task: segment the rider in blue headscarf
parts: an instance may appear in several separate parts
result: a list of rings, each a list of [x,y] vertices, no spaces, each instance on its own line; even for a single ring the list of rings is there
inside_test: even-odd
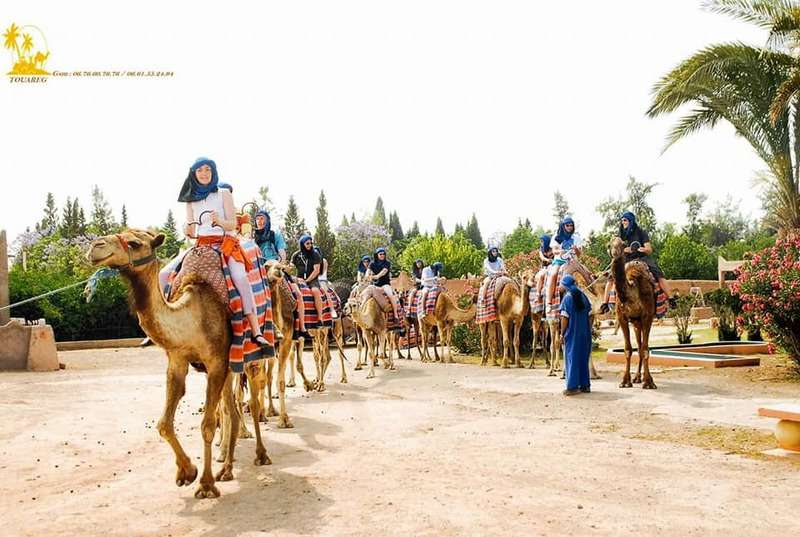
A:
[[[216,165],[214,161],[205,157],[200,157],[192,165],[179,193],[178,201],[187,203],[189,202],[200,201],[206,198],[210,193],[218,191],[218,186],[219,180]],[[204,165],[208,165],[212,171],[212,178],[209,184],[205,185],[198,182],[195,171]]]
[[[260,249],[265,260],[277,260],[283,262],[286,260],[286,242],[280,230],[273,230],[271,227],[271,218],[269,214],[266,210],[261,209],[256,212],[255,221],[254,239]]]
[[[564,369],[566,381],[566,388],[563,395],[572,395],[590,391],[589,361],[592,347],[591,327],[589,317],[591,309],[589,300],[576,284],[575,279],[570,275],[565,275],[561,281],[561,286],[567,291],[560,304],[561,329],[564,345]]]
[[[360,260],[357,269],[357,282],[361,282],[366,276],[366,274],[372,260],[372,257],[368,255],[363,255]]]

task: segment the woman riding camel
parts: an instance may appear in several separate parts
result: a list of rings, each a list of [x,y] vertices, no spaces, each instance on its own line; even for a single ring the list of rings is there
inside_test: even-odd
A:
[[[546,276],[548,271],[548,267],[552,264],[554,255],[551,245],[551,236],[547,234],[540,235],[540,247],[537,253],[541,264],[541,268],[535,276],[537,297],[541,297],[544,290]]]
[[[254,232],[254,238],[256,243],[259,247],[265,260],[270,261],[277,261],[283,263],[286,261],[286,244],[282,233],[278,230],[271,229],[271,219],[269,213],[262,209],[255,212],[256,228]]]
[[[248,271],[253,267],[235,235],[237,223],[234,201],[230,189],[220,188],[217,169],[214,160],[200,157],[191,167],[179,194],[178,201],[186,204],[186,225],[183,232],[189,237],[196,238],[196,246],[209,246],[221,253],[225,258],[233,283],[241,298],[243,311],[251,329],[251,340],[263,346],[269,344],[263,335],[256,314],[255,299],[251,285],[248,279]],[[165,288],[170,274],[182,261],[188,250],[184,250],[164,267],[159,274],[161,289]]]
[[[580,263],[579,259],[582,252],[582,239],[575,229],[575,223],[571,216],[566,216],[561,221],[556,236],[552,238],[551,242],[553,254],[553,261],[551,266],[548,270],[549,285],[547,286],[549,290],[548,303],[552,305],[557,289],[559,269],[564,266],[564,273],[578,272],[582,276],[587,284],[592,282],[593,278],[591,273]]]
[[[658,283],[665,294],[670,297],[670,290],[663,272],[652,257],[653,249],[649,235],[647,231],[638,226],[635,216],[632,212],[626,211],[621,215],[618,235],[623,240],[625,245],[624,251],[626,263],[632,261],[640,261],[646,264],[652,275]],[[613,281],[609,280],[606,285],[603,303],[600,307],[601,314],[609,311],[609,303],[610,293],[613,286]]]
[[[393,309],[396,319],[401,318],[399,307],[399,302],[396,298],[390,283],[391,273],[391,263],[387,258],[387,253],[385,248],[381,247],[375,250],[373,261],[370,265],[368,275],[376,286],[382,288],[388,297]]]
[[[416,289],[418,290],[422,288],[422,272],[425,266],[423,259],[416,259],[412,268],[412,273],[415,284]]]
[[[369,255],[365,255],[361,257],[358,265],[357,272],[356,276],[357,280],[356,286],[361,283],[366,281],[367,272],[372,261],[372,259]]]
[[[322,269],[322,256],[314,249],[312,236],[308,235],[304,235],[299,238],[298,244],[300,249],[292,255],[291,262],[297,269],[297,274],[298,282],[304,282],[311,290],[319,319],[321,320],[323,316],[323,306],[320,283],[318,278]],[[304,326],[301,330],[305,332]]]
[[[430,266],[426,267],[422,270],[421,279],[422,289],[417,303],[422,305],[422,307],[418,309],[418,316],[421,320],[424,317],[426,312],[425,303],[428,293],[432,289],[438,287],[444,279],[441,275],[443,268],[443,264],[437,261]]]
[[[319,246],[315,246],[314,249],[320,256],[322,260],[322,265],[321,272],[318,278],[320,283],[321,289],[330,297],[331,290],[327,274],[328,267],[328,263],[327,259]],[[331,307],[331,315],[333,319],[338,319],[338,314],[333,306]]]
[[[504,262],[498,248],[492,245],[487,252],[487,256],[484,260],[483,265],[483,270],[485,278],[483,284],[487,283],[489,278],[506,274]]]

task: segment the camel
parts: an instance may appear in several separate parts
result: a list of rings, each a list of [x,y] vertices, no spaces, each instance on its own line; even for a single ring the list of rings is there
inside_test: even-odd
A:
[[[529,369],[535,368],[535,358],[537,343],[537,339],[541,334],[543,351],[546,362],[545,366],[549,366],[550,362],[547,352],[546,345],[546,341],[548,333],[548,326],[545,320],[544,310],[533,312],[531,309],[530,313],[533,339],[532,340],[532,347],[531,360],[529,364]],[[521,278],[528,290],[536,288],[536,271],[531,269],[527,269],[522,273]],[[529,311],[530,309],[530,301],[529,303]]]
[[[428,350],[429,335],[433,327],[437,329],[440,342],[442,346],[442,352],[441,363],[447,363],[448,359],[444,349],[447,344],[449,356],[449,362],[453,362],[451,345],[452,335],[452,329],[455,323],[466,323],[475,320],[477,307],[474,303],[466,310],[458,308],[454,300],[443,291],[438,295],[433,313],[417,319],[422,340],[422,362],[432,362]],[[434,352],[439,360],[436,350],[436,343],[434,343]]]
[[[367,379],[374,378],[374,366],[379,357],[378,348],[381,342],[388,340],[396,345],[397,339],[388,335],[386,315],[375,298],[370,297],[361,304],[355,307],[353,302],[348,301],[348,310],[356,326],[358,341],[357,345],[358,353],[358,361],[354,370],[362,370],[361,355],[365,343],[366,348],[365,358],[369,365]],[[392,370],[396,369],[392,358],[394,349],[390,349],[386,363],[386,368]]]
[[[516,363],[519,368],[523,367],[519,351],[519,337],[522,324],[530,308],[528,297],[530,288],[526,279],[522,278],[522,284],[511,278],[502,277],[506,279],[497,282],[496,286],[502,286],[497,297],[497,321],[481,324],[481,337],[482,357],[481,366],[486,365],[489,353],[492,354],[493,365],[497,365],[497,340],[495,323],[500,326],[503,348],[503,368],[509,368],[509,355],[513,346],[512,364]]]
[[[222,303],[212,288],[198,277],[191,275],[185,277],[174,301],[167,303],[159,286],[158,273],[159,267],[154,250],[163,243],[165,236],[140,230],[128,230],[116,235],[108,235],[92,241],[86,256],[93,266],[104,266],[117,269],[131,291],[129,297],[131,308],[137,315],[141,328],[153,342],[165,349],[168,359],[166,401],[163,415],[158,423],[159,434],[171,445],[176,457],[176,484],[181,487],[191,484],[197,477],[197,469],[182,447],[175,434],[174,419],[176,408],[185,391],[185,380],[190,363],[207,372],[205,410],[201,426],[204,448],[204,469],[194,496],[199,499],[219,497],[220,493],[214,482],[233,480],[232,465],[239,426],[229,376],[229,352],[231,332],[227,305]],[[227,437],[227,455],[222,468],[215,476],[211,469],[211,452],[216,426],[216,409],[221,397],[224,403],[224,414],[230,423],[231,434]],[[256,465],[271,464],[262,439],[258,421],[259,401],[251,391],[250,403],[254,418],[253,422],[256,439]],[[246,365],[245,371],[252,385],[256,384],[256,371],[259,360]]]
[[[625,244],[621,238],[615,237],[609,245],[609,252],[612,258],[611,268],[617,295],[615,313],[618,325],[622,328],[625,345],[626,366],[624,375],[619,387],[624,388],[632,387],[630,368],[632,352],[629,323],[633,324],[636,337],[639,359],[636,376],[632,383],[642,382],[642,389],[657,389],[649,370],[649,334],[655,316],[656,304],[656,292],[647,266],[643,263],[632,262],[626,265],[624,257]],[[644,373],[642,378],[642,368],[644,364]]]
[[[341,319],[334,319],[332,327],[323,326],[307,330],[311,336],[312,349],[315,362],[316,376],[315,381],[309,381],[304,372],[302,355],[305,342],[304,338],[300,338],[295,342],[294,363],[303,380],[306,391],[313,391],[324,392],[326,388],[324,378],[332,359],[330,352],[329,335],[333,335],[339,354],[341,366],[341,374],[340,383],[348,383],[345,365],[346,357],[343,350],[343,328]]]
[[[553,315],[545,317],[545,322],[547,326],[547,330],[550,336],[550,368],[547,376],[556,376],[556,370],[558,370],[559,361],[563,356],[563,344],[560,326],[560,315]],[[584,292],[591,304],[590,325],[594,325],[595,312],[597,312],[602,301],[602,295],[595,292],[593,286],[604,281],[604,277],[602,276],[593,282],[585,282],[579,273],[574,273],[573,275],[579,288]],[[597,373],[592,357],[589,362],[591,378],[596,379],[602,378]],[[564,378],[563,370],[560,378]]]

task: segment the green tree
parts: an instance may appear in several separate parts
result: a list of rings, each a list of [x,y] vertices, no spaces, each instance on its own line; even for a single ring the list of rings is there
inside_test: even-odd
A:
[[[68,196],[62,212],[61,222],[59,232],[62,237],[66,239],[71,239],[77,235],[76,226],[77,217],[73,214],[73,204],[71,198]]]
[[[684,228],[684,232],[688,237],[694,241],[700,240],[700,235],[702,222],[700,217],[704,203],[707,201],[708,197],[705,193],[690,193],[683,201],[687,206],[687,211],[686,216],[687,220],[687,224]]]
[[[684,234],[670,236],[665,242],[659,257],[659,264],[668,279],[715,279],[717,272],[716,258],[708,248],[702,244],[693,241]]]
[[[117,228],[111,209],[98,185],[94,185],[92,189],[92,204],[91,221],[89,225],[89,230],[96,235],[103,236],[110,234]]]
[[[346,226],[350,223],[346,215],[343,215],[342,220],[340,224],[340,227]]]
[[[48,192],[44,211],[44,215],[40,223],[37,224],[36,229],[46,234],[54,234],[58,229],[58,210],[55,203],[55,199],[52,193]]]
[[[713,212],[709,214],[702,226],[700,234],[703,243],[710,247],[716,247],[721,246],[729,242],[743,239],[747,233],[749,228],[749,222],[739,209],[739,204],[733,202],[729,195],[726,200],[717,204]]]
[[[327,202],[324,191],[320,191],[319,204],[316,210],[317,224],[315,231],[314,238],[315,244],[320,247],[328,260],[329,264],[332,264],[335,254],[336,237],[330,227],[328,220]]]
[[[120,226],[123,230],[128,228],[128,217],[126,208],[125,204],[123,204],[121,214],[121,219]]]
[[[413,238],[420,236],[420,232],[418,224],[418,222],[414,220],[411,230],[406,234],[406,238],[410,239]]]
[[[73,202],[73,214],[76,215],[76,220],[75,225],[77,236],[84,236],[87,234],[88,228],[83,208],[79,204],[77,197]]]
[[[451,278],[456,278],[469,274],[479,274],[485,253],[474,246],[466,236],[458,235],[447,237],[442,234],[437,234],[433,236],[419,236],[410,241],[400,256],[400,266],[405,267],[411,267],[415,259],[420,258],[429,263],[440,261],[444,264],[444,276]]]
[[[345,226],[340,226],[336,231],[337,243],[336,247],[337,253],[333,263],[329,268],[329,279],[345,279],[351,281],[355,279],[359,259],[364,255],[372,255],[375,249],[381,246],[386,247],[390,241],[390,231],[384,226],[380,226],[371,222],[358,222]]]
[[[554,206],[552,214],[557,224],[561,222],[565,216],[570,214],[570,210],[569,205],[566,199],[558,189],[554,193]]]
[[[178,254],[184,243],[178,238],[178,234],[176,222],[174,218],[173,212],[169,210],[165,223],[161,226],[160,231],[165,235],[165,239],[161,247],[159,247],[156,251],[159,258],[165,260],[171,259]]]
[[[635,177],[630,175],[625,189],[626,196],[608,198],[597,206],[597,210],[604,219],[604,232],[617,232],[619,227],[620,215],[625,211],[632,211],[636,218],[637,225],[651,233],[656,229],[657,225],[654,209],[650,205],[648,199],[657,183],[646,183],[638,181]]]
[[[454,235],[457,234],[466,234],[465,228],[460,223],[456,223],[454,230]]]
[[[505,258],[510,258],[520,253],[529,253],[537,248],[539,243],[538,238],[534,235],[532,230],[521,221],[520,221],[512,233],[507,236],[502,246],[502,253]]]
[[[389,227],[391,234],[391,239],[392,243],[403,240],[405,237],[399,218],[396,212],[394,211],[390,213],[388,228]]]
[[[381,197],[379,196],[376,203],[372,218],[372,223],[382,226],[387,226],[387,219],[383,201]]]
[[[710,45],[692,55],[663,77],[653,88],[653,98],[647,115],[657,117],[688,108],[689,112],[681,118],[668,135],[666,149],[682,138],[701,129],[713,127],[722,121],[726,122],[749,143],[767,168],[758,177],[765,195],[768,225],[782,232],[800,228],[800,139],[796,127],[800,122],[800,103],[797,98],[800,87],[800,60],[798,44],[800,36],[800,10],[795,2],[780,0],[711,0],[706,5],[710,11],[731,16],[768,30],[767,46],[759,47],[738,42]]]
[[[484,245],[483,240],[475,213],[473,213],[465,229],[467,236],[474,246],[482,251],[484,249]]]
[[[284,237],[287,243],[287,255],[291,255],[295,250],[299,249],[298,244],[299,239],[307,230],[304,219],[300,217],[298,207],[293,196],[290,196],[287,211],[284,220],[283,231]]]
[[[269,186],[261,186],[258,191],[258,198],[257,202],[260,208],[265,210],[271,214],[275,211],[275,206],[271,196],[269,192]]]
[[[440,235],[444,236],[445,232],[441,217],[437,217],[437,220],[434,234],[436,235]]]

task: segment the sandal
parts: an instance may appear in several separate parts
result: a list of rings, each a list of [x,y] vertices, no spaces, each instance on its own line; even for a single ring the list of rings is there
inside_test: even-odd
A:
[[[251,338],[250,338],[252,342],[257,344],[263,347],[268,346],[270,346],[270,344],[267,340],[263,335],[263,334],[258,333],[260,334],[252,335]]]

